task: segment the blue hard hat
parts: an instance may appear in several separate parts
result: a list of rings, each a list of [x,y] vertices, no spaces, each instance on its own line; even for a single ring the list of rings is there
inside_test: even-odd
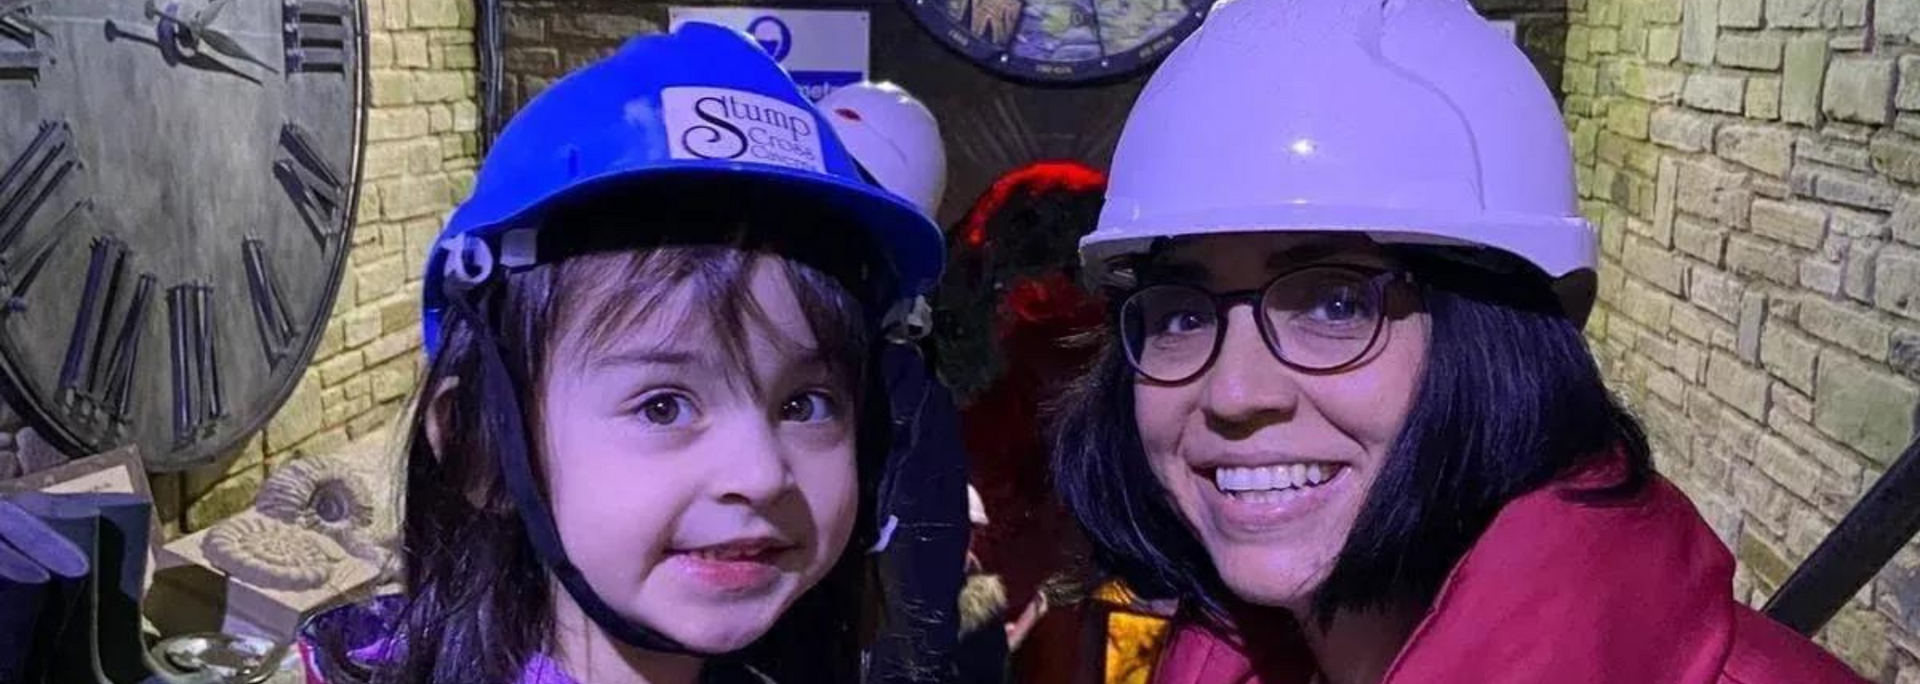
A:
[[[538,260],[528,252],[546,211],[612,185],[640,211],[669,205],[686,183],[775,190],[782,201],[808,202],[848,218],[850,242],[867,246],[890,288],[877,294],[886,303],[926,293],[936,281],[945,259],[941,229],[911,203],[867,181],[831,127],[774,60],[744,34],[713,24],[690,22],[671,33],[631,38],[619,51],[556,82],[526,105],[501,132],[479,171],[472,194],[457,209],[428,254],[423,291],[423,340],[429,358],[437,352],[450,279],[483,279],[496,263],[509,267]],[[649,182],[662,182],[659,193],[647,194]]]

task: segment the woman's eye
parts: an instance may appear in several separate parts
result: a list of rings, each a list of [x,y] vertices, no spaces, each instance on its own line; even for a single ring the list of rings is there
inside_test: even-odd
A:
[[[1374,314],[1372,305],[1362,290],[1352,287],[1335,287],[1323,291],[1316,296],[1314,306],[1306,313],[1317,321],[1329,323],[1341,323],[1362,322],[1370,319]]]
[[[1210,316],[1202,312],[1189,310],[1169,313],[1162,317],[1158,330],[1163,333],[1170,334],[1185,334],[1195,332],[1204,328],[1210,324]]]
[[[676,393],[659,393],[644,398],[638,410],[639,415],[649,423],[657,426],[668,427],[681,426],[689,423],[695,418],[695,409],[689,397]]]
[[[780,408],[780,418],[785,421],[803,423],[829,421],[838,417],[839,407],[836,401],[826,393],[814,391],[800,394],[790,398]]]

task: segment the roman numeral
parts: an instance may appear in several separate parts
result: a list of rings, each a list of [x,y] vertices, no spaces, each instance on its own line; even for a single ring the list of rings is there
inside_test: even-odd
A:
[[[281,130],[280,143],[284,156],[273,163],[273,171],[304,221],[323,246],[339,233],[339,219],[344,208],[341,203],[344,187],[341,176],[319,153],[309,134],[297,124],[287,123]]]
[[[350,10],[345,4],[312,0],[283,0],[283,41],[285,52],[286,73],[290,75],[301,72],[346,73],[347,42],[353,40]]]
[[[38,82],[40,68],[45,64],[45,55],[40,51],[30,47],[26,49],[0,49],[0,81],[12,79]]]
[[[125,244],[114,237],[94,239],[77,312],[58,381],[57,402],[77,424],[104,431],[111,438],[124,430],[130,414],[133,382],[139,349],[145,330],[144,322],[157,280],[152,274],[141,274],[131,288],[126,282],[130,255]]]
[[[37,43],[36,35],[47,36],[47,28],[32,20],[29,7],[22,6],[5,8],[8,3],[0,2],[0,37],[11,39],[18,46],[0,49],[0,81],[11,79],[23,79],[37,82],[40,70],[48,61]]]
[[[185,446],[210,434],[224,415],[224,392],[219,373],[217,330],[212,312],[212,287],[202,283],[189,283],[168,288],[169,330],[172,349],[172,383],[174,407],[174,438],[176,446]]]
[[[37,244],[27,248],[23,259],[16,260],[11,253],[0,252],[0,287],[7,291],[4,306],[0,306],[0,313],[13,313],[26,310],[29,291],[58,246],[75,230],[74,224],[82,214],[90,214],[94,206],[89,199],[75,203],[55,225],[54,229]],[[25,268],[16,279],[14,267],[18,263],[25,263]]]
[[[0,173],[0,253],[12,248],[50,198],[71,176],[81,163],[74,157],[71,132],[65,123],[43,122],[25,150],[9,164],[4,173]]]
[[[256,324],[270,369],[275,368],[293,352],[300,329],[294,321],[271,261],[266,254],[262,241],[256,238],[248,238],[243,243],[243,257]]]

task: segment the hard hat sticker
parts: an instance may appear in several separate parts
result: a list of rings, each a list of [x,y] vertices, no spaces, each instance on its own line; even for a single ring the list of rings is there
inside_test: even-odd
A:
[[[707,87],[675,87],[662,90],[662,109],[671,155],[674,159],[708,159],[768,164],[825,173],[824,156],[815,117],[807,109],[751,92]]]

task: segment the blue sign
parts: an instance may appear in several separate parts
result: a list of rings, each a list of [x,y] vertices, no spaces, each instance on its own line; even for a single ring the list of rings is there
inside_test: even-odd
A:
[[[763,48],[783,66],[805,95],[816,101],[837,88],[864,80],[868,73],[870,17],[866,11],[781,9],[758,7],[692,7],[674,6],[669,8],[670,28],[676,28],[685,21],[700,21],[722,25],[743,32]]]
[[[776,61],[784,62],[792,50],[793,38],[791,29],[777,17],[768,15],[756,18],[747,26],[747,31]]]

